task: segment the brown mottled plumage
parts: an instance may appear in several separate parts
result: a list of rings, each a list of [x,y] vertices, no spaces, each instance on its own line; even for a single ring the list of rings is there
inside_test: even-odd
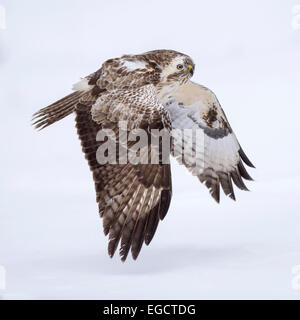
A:
[[[145,129],[148,134],[150,129],[163,129],[168,130],[189,128],[194,131],[199,130],[203,133],[202,166],[197,166],[193,159],[188,157],[180,161],[175,152],[183,147],[173,138],[171,153],[207,186],[215,200],[219,202],[219,186],[221,185],[225,193],[235,200],[231,179],[240,189],[247,190],[242,179],[251,179],[243,165],[242,160],[249,166],[253,166],[240,147],[222,109],[214,95],[208,89],[192,83],[190,79],[194,71],[194,64],[191,58],[184,54],[171,50],[155,50],[143,54],[135,55],[125,55],[120,58],[110,59],[103,63],[100,69],[74,86],[75,92],[34,114],[34,125],[38,128],[44,128],[74,112],[76,116],[76,126],[83,150],[93,175],[99,212],[103,220],[104,233],[109,236],[108,252],[112,258],[120,242],[120,255],[124,262],[131,248],[133,259],[137,258],[143,243],[147,245],[151,242],[159,221],[164,218],[168,210],[172,195],[170,164],[162,162],[162,156],[159,150],[159,162],[155,164],[142,164],[120,163],[118,147],[122,148],[122,142],[118,140],[119,135],[127,135],[131,129]],[[96,140],[97,132],[108,127],[116,136],[117,149],[116,164],[101,164],[97,159],[97,150],[104,142]],[[126,120],[129,126],[123,130],[118,124],[120,120]],[[193,140],[189,154],[194,154],[197,147]],[[151,151],[149,147],[142,156],[151,158]]]

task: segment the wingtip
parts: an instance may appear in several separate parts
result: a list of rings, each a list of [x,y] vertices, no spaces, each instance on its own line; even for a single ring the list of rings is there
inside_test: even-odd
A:
[[[236,198],[234,193],[233,193],[228,196],[234,201],[236,201]]]
[[[214,196],[211,192],[212,199],[213,198],[217,204],[220,204],[220,197],[218,197]]]
[[[116,248],[115,244],[113,244],[110,242],[109,242],[108,246],[107,250],[108,248],[108,254],[110,258],[113,258],[116,251],[117,246]]]
[[[128,252],[123,253],[123,251],[122,253],[120,249],[120,254],[121,260],[124,264],[126,260],[128,255]]]
[[[152,239],[151,238],[146,236],[144,242],[148,247],[149,245],[150,244]]]
[[[244,166],[242,161],[240,160],[238,164],[238,169],[239,173],[241,176],[242,177],[247,180],[249,181],[253,181],[253,179],[249,174]]]
[[[108,251],[108,254],[111,259],[114,257],[114,252],[112,252]]]
[[[136,254],[132,253],[132,257],[135,262],[137,259],[139,254]]]
[[[239,154],[241,158],[247,166],[254,168],[255,168],[255,167],[251,161],[249,159],[243,150],[242,147],[240,147],[239,152]]]

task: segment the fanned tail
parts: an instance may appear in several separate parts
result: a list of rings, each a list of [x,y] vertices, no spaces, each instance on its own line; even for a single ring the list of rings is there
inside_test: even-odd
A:
[[[32,120],[34,121],[32,125],[36,128],[41,130],[42,129],[64,118],[70,114],[74,112],[76,105],[81,97],[86,93],[84,92],[77,91],[72,93],[50,105],[40,110],[34,114]]]

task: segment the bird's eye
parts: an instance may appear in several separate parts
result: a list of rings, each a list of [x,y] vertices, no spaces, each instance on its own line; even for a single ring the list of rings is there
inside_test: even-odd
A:
[[[182,64],[178,64],[177,67],[178,71],[179,70],[183,69],[183,65]]]

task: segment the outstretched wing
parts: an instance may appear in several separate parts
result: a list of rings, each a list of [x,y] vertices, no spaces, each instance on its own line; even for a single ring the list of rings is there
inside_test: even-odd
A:
[[[102,129],[102,125],[93,121],[90,107],[83,104],[79,104],[76,108],[76,125],[79,137],[81,141],[83,151],[88,162],[94,178],[96,193],[96,199],[98,203],[100,215],[103,219],[103,226],[105,235],[109,234],[109,242],[108,251],[110,256],[113,256],[121,240],[120,254],[124,262],[131,247],[133,259],[136,259],[144,241],[148,246],[155,233],[159,220],[164,218],[168,210],[172,193],[170,166],[169,164],[144,165],[123,164],[99,164],[96,158],[97,150],[103,142],[96,140],[97,132]],[[110,127],[118,137],[118,123],[113,123]]]
[[[108,253],[112,257],[121,241],[120,254],[124,262],[130,249],[135,260],[138,255],[143,243],[149,244],[153,237],[159,221],[164,218],[168,210],[171,199],[172,191],[170,165],[161,161],[157,164],[133,164],[129,162],[123,164],[119,162],[120,136],[127,135],[129,130],[143,128],[149,136],[149,129],[155,129],[170,128],[171,122],[168,113],[158,101],[153,86],[149,84],[141,87],[134,86],[133,88],[123,87],[124,81],[120,89],[113,88],[106,82],[106,89],[99,87],[95,90],[102,82],[98,79],[92,92],[100,92],[97,97],[92,103],[90,97],[81,100],[76,109],[76,125],[81,144],[93,175],[100,215],[103,219],[104,234],[109,236]],[[101,164],[97,159],[97,150],[105,141],[97,141],[97,134],[99,130],[108,128],[112,131],[116,145],[116,164],[110,163]],[[119,121],[128,121],[128,127],[125,131],[119,127]],[[147,147],[145,151],[149,159],[152,151]]]
[[[104,233],[109,236],[108,252],[111,257],[121,241],[120,254],[124,262],[130,249],[135,260],[141,249],[143,243],[149,245],[155,233],[159,221],[165,217],[171,200],[172,192],[170,164],[160,160],[155,164],[130,163],[119,164],[119,153],[116,154],[116,164],[109,163],[101,164],[97,159],[97,151],[105,142],[96,140],[99,130],[109,128],[119,138],[119,130],[118,121],[122,120],[129,122],[127,130],[143,128],[148,135],[151,128],[160,129],[165,128],[170,129],[171,123],[168,113],[158,101],[153,84],[158,82],[160,69],[144,60],[139,60],[135,57],[126,55],[121,58],[107,60],[99,70],[83,79],[74,86],[75,92],[34,114],[36,127],[43,128],[50,125],[74,112],[76,113],[76,126],[85,156],[93,173],[100,216],[103,218]],[[141,152],[149,159],[152,152],[148,147]],[[119,150],[119,140],[116,139],[116,150]],[[129,131],[123,130],[122,135],[127,135]]]
[[[220,184],[226,195],[235,200],[235,196],[232,181],[239,188],[243,190],[248,190],[242,179],[253,180],[244,167],[243,162],[250,167],[254,167],[242,149],[214,93],[207,88],[192,82],[189,82],[182,86],[174,93],[164,103],[165,108],[169,111],[171,117],[174,134],[172,153],[180,163],[182,163],[209,188],[210,193],[218,203],[220,199]],[[183,131],[187,129],[192,129],[189,131]]]

